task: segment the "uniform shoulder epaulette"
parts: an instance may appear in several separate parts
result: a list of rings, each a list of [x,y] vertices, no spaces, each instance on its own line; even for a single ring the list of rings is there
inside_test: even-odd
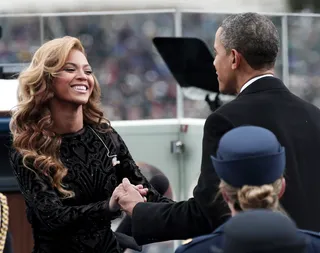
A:
[[[192,238],[190,238],[182,241],[182,245],[185,245],[191,242],[192,242]]]
[[[214,234],[210,234],[197,237],[188,239],[183,241],[181,246],[177,249],[176,253],[182,253],[189,248],[194,246],[200,243],[202,243],[207,240],[209,240],[215,237],[221,235],[218,233],[212,233]]]

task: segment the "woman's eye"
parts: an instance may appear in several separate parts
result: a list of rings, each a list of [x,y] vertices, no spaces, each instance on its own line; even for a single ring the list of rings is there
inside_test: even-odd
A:
[[[72,68],[65,68],[64,71],[69,72],[73,72],[77,70],[73,68]],[[91,70],[84,70],[84,72],[86,75],[90,75],[94,72]]]
[[[76,70],[71,68],[65,68],[67,69],[63,69],[68,72],[72,72]]]

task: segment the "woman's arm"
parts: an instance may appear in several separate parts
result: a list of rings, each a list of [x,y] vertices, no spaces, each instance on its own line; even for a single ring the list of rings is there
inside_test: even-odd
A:
[[[10,161],[19,185],[21,191],[28,207],[36,216],[39,221],[47,231],[52,231],[70,226],[76,222],[82,222],[98,221],[102,218],[109,218],[111,219],[119,216],[121,212],[111,212],[109,209],[109,200],[102,201],[86,205],[76,206],[65,206],[56,192],[51,185],[47,177],[25,167],[22,162],[22,155],[13,149],[10,155]]]

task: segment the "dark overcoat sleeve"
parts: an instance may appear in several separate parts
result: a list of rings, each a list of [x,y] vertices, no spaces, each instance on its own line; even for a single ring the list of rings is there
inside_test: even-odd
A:
[[[218,190],[219,180],[212,165],[210,156],[215,154],[220,139],[222,135],[233,128],[232,123],[220,114],[215,112],[209,116],[204,125],[204,131],[202,151],[201,173],[197,185],[194,190],[194,197],[186,201],[171,203],[141,203],[137,204],[133,211],[132,220],[132,232],[134,237],[139,244],[145,244],[169,240],[184,239],[212,232],[216,228],[224,222],[227,217],[228,209],[222,203],[221,197],[215,200]]]

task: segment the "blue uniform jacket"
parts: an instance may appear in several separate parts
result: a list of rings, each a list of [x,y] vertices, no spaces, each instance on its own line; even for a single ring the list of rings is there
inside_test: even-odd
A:
[[[201,236],[194,238],[187,243],[180,246],[176,249],[175,253],[199,253],[197,252],[206,253],[213,253],[218,252],[216,253],[222,252],[224,236],[224,224],[218,228],[211,234]],[[307,248],[306,253],[320,253],[320,233],[310,231],[306,230],[297,230],[298,233],[303,233],[307,238],[309,242]]]

